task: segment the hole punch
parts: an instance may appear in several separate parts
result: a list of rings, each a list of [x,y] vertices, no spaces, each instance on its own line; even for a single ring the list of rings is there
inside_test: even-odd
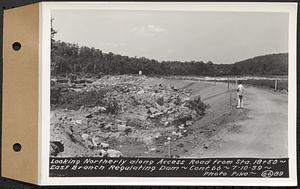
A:
[[[22,148],[21,144],[17,143],[16,142],[13,146],[13,150],[16,152],[20,152]]]
[[[13,50],[18,51],[21,49],[21,43],[17,42],[14,42],[12,45]]]

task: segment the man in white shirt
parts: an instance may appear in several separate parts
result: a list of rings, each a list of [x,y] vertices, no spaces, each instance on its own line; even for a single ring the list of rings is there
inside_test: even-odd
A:
[[[238,103],[237,108],[243,108],[244,106],[244,98],[243,100],[244,87],[241,83],[240,81],[239,84],[237,88],[237,95]]]

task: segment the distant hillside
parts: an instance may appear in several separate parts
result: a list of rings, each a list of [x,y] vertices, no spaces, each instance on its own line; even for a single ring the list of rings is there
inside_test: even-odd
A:
[[[236,75],[286,75],[288,72],[288,53],[280,54],[274,54],[256,57],[232,64],[215,64],[211,62],[195,61],[182,62],[178,61],[163,61],[161,62],[156,60],[143,57],[130,57],[111,53],[104,53],[98,49],[86,47],[60,41],[54,41],[53,39],[51,47],[51,75],[66,75],[73,73],[84,75],[115,74],[136,74],[141,70],[146,75],[179,75],[202,76],[213,76]]]
[[[253,58],[238,62],[234,64],[233,65],[231,69],[231,74],[236,75],[246,75],[250,74],[261,75],[287,75],[288,73],[288,53],[281,53],[279,54],[271,54],[262,56],[258,56]]]

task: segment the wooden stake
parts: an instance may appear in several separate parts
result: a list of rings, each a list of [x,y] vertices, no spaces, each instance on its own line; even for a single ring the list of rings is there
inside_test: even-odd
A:
[[[230,89],[230,108],[232,108],[232,91]]]
[[[229,77],[227,77],[228,89],[229,92]]]
[[[169,137],[167,138],[168,142],[168,152],[169,154],[168,153],[170,159],[171,157],[171,138]]]

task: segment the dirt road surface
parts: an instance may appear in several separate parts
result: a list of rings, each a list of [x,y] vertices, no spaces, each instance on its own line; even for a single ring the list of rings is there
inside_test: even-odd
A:
[[[283,94],[278,92],[274,92],[268,89],[259,88],[251,86],[246,86],[245,93],[245,109],[236,109],[236,95],[233,91],[232,96],[233,107],[231,111],[227,110],[225,101],[228,101],[228,94],[221,93],[227,90],[227,84],[221,83],[217,83],[217,86],[212,85],[206,88],[206,94],[201,92],[205,102],[211,105],[210,111],[221,115],[221,117],[215,115],[211,118],[210,123],[207,124],[207,128],[213,129],[214,133],[210,133],[210,137],[206,135],[205,139],[206,141],[199,142],[197,147],[185,154],[184,157],[196,157],[200,158],[207,157],[211,158],[216,157],[258,157],[262,158],[287,157],[288,153],[288,123],[288,98],[287,94]],[[205,120],[204,118],[200,123],[193,125],[196,127],[203,127]],[[210,90],[214,95],[217,89],[219,92],[219,96],[217,95],[210,98]],[[235,87],[233,84],[231,88]]]

